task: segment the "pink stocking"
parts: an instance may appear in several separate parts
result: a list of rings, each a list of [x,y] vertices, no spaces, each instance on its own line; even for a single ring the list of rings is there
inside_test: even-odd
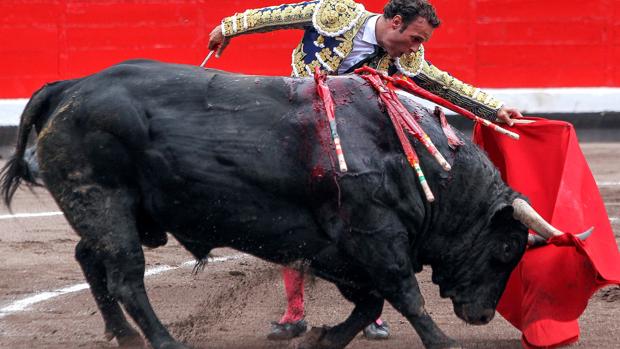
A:
[[[294,269],[283,267],[282,273],[287,300],[287,310],[279,322],[280,324],[296,322],[304,318],[304,283],[303,274]]]

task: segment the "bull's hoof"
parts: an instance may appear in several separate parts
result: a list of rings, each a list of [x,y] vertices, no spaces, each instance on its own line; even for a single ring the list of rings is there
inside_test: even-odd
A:
[[[140,334],[132,328],[128,328],[128,329],[122,332],[125,332],[121,335],[116,336],[112,331],[106,330],[104,335],[107,341],[111,341],[112,339],[116,338],[119,347],[128,349],[141,348],[148,348],[144,340]]]
[[[301,338],[297,341],[293,343],[292,348],[297,349],[341,349],[344,347],[342,345],[338,345],[329,341],[326,337],[327,332],[329,327],[314,327],[309,331]]]
[[[117,338],[117,341],[120,348],[127,349],[142,349],[147,348],[147,346],[145,342],[141,336],[137,335],[138,336],[128,336],[120,338]]]

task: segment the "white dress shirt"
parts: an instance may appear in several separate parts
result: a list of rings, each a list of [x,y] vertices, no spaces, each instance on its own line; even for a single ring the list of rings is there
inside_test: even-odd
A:
[[[375,52],[375,46],[378,45],[376,37],[376,23],[380,16],[379,14],[368,18],[362,29],[357,33],[353,41],[353,45],[352,50],[348,56],[343,61],[338,69],[338,75],[342,74],[348,70],[348,69]]]

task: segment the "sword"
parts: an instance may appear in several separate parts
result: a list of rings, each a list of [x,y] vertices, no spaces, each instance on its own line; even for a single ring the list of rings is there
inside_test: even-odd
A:
[[[204,60],[200,66],[200,67],[204,68],[204,67],[207,62],[211,57],[215,51],[213,50],[211,50]]]

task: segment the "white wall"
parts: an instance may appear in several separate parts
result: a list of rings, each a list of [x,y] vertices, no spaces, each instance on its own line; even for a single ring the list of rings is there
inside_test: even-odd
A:
[[[15,126],[19,125],[20,116],[25,106],[29,99],[0,99],[0,126]]]

